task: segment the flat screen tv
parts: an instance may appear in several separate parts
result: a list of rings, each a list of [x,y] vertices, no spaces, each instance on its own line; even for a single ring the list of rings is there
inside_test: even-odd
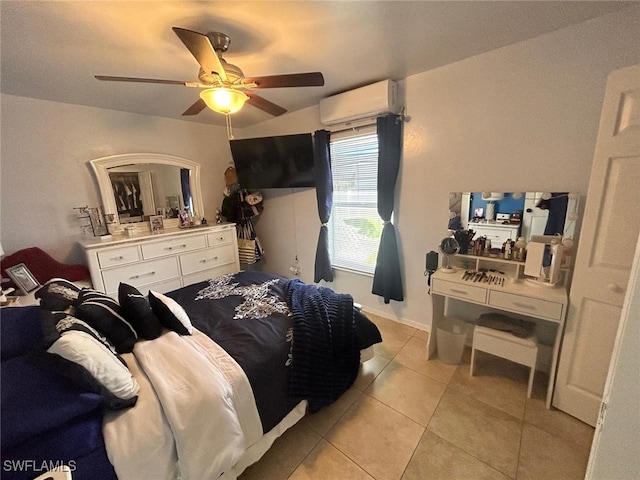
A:
[[[273,188],[294,188],[315,187],[313,142],[311,133],[304,133],[280,136],[230,140],[231,150],[240,186],[245,189],[251,190]]]

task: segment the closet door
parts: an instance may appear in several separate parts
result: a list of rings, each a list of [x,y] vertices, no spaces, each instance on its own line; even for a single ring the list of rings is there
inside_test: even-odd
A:
[[[625,295],[635,248],[640,230],[640,69],[639,65],[612,72],[608,80],[587,197],[582,231],[580,237],[570,295],[570,303],[560,356],[553,405],[595,427],[597,419]]]

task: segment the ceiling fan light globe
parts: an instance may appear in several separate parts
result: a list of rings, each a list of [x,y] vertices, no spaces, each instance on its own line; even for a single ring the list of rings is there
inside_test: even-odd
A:
[[[230,114],[238,112],[249,98],[245,93],[231,88],[220,87],[207,89],[200,92],[200,97],[210,109],[218,113],[225,114]]]

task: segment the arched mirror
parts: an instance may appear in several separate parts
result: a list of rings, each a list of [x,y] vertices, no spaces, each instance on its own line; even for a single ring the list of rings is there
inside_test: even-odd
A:
[[[200,165],[190,160],[175,156],[149,153],[134,153],[117,155],[91,160],[90,164],[96,176],[105,213],[114,215],[114,222],[110,227],[111,233],[118,233],[126,225],[132,224],[143,230],[149,230],[148,216],[160,215],[164,217],[165,228],[177,228],[179,224],[178,214],[184,210],[200,215],[204,214],[203,203],[200,185]]]

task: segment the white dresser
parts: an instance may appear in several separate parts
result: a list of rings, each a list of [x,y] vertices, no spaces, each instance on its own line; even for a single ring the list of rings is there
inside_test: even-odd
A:
[[[467,227],[475,232],[474,239],[484,236],[491,241],[491,245],[495,248],[499,248],[508,238],[515,242],[518,237],[518,233],[519,225],[511,224],[489,223],[476,223],[470,222]]]
[[[107,241],[96,239],[80,242],[85,250],[94,288],[116,297],[120,282],[126,283],[135,287],[145,294],[151,289],[162,293],[228,273],[236,272],[240,270],[235,224],[223,224],[209,227],[167,230],[159,234],[145,233],[130,237],[118,235]]]

